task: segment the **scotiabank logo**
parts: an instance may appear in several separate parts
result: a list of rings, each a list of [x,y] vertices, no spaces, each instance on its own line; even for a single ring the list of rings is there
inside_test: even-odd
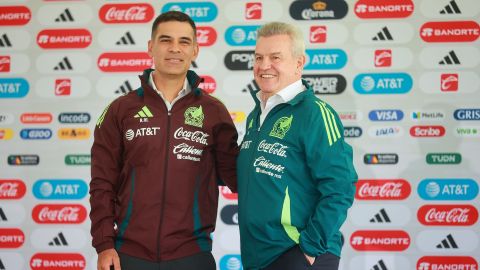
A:
[[[480,35],[480,27],[477,22],[473,21],[452,21],[450,22],[428,22],[423,25],[420,30],[420,35],[422,39],[426,42],[472,42],[476,40]]]
[[[0,248],[18,248],[22,246],[25,240],[24,232],[19,229],[13,228],[0,228]]]
[[[144,23],[148,22],[153,18],[154,14],[154,8],[150,4],[142,3],[136,4],[107,4],[101,7],[99,11],[99,17],[102,22],[111,24],[118,23]]]
[[[99,56],[97,63],[99,69],[104,72],[140,72],[148,68],[152,67],[153,61],[151,57],[145,52],[121,52],[117,53],[104,53]]]
[[[210,76],[206,75],[203,75],[201,76],[202,80],[200,84],[199,83],[199,88],[210,94],[212,94],[216,89],[216,82],[214,78]]]
[[[414,9],[414,3],[410,0],[391,0],[387,1],[369,0],[359,0],[355,5],[354,10],[356,15],[360,18],[366,19],[385,18],[404,18],[409,16],[413,13]]]
[[[474,206],[470,205],[425,205],[418,209],[417,216],[420,223],[424,225],[435,226],[468,226],[472,225],[476,223],[478,219],[478,211]]]
[[[51,123],[52,121],[52,115],[49,113],[23,113],[20,117],[21,122],[24,124],[44,124]]]
[[[350,240],[351,245],[355,250],[360,251],[401,251],[405,250],[409,247],[410,243],[410,238],[408,234],[404,231],[397,230],[381,231],[366,231],[356,231],[351,235]]]
[[[0,25],[5,25],[9,26],[18,25],[24,25],[28,23],[30,21],[31,17],[31,12],[29,8],[25,6],[2,6],[0,12]]]
[[[225,199],[232,200],[238,200],[238,195],[237,193],[233,193],[227,186],[220,186],[220,192]]]
[[[45,224],[78,224],[84,222],[86,218],[87,214],[85,207],[79,204],[41,204],[34,207],[32,211],[32,218],[36,223]]]
[[[20,180],[12,179],[0,179],[0,200],[15,199],[20,199],[25,195],[26,191],[26,186],[24,182]]]
[[[196,36],[197,42],[199,46],[210,46],[214,44],[216,42],[217,38],[217,33],[213,27],[205,26],[198,26],[196,32]]]
[[[467,270],[478,270],[478,265],[477,261],[473,258],[468,256],[424,256],[419,259],[417,263],[416,270],[430,270],[455,269],[462,270],[460,269]]]
[[[76,253],[38,253],[33,255],[30,261],[30,266],[32,270],[47,270],[66,270],[64,269],[73,270],[81,270],[85,269],[86,265],[86,261],[84,257],[80,254]]]
[[[445,135],[445,128],[442,126],[412,126],[410,129],[410,135],[413,137],[441,137]]]
[[[357,186],[355,198],[361,200],[404,200],[411,194],[411,188],[410,183],[403,179],[381,180],[371,179],[366,180],[359,180],[356,185]]]
[[[37,42],[38,46],[44,49],[63,49],[82,48],[86,48],[91,44],[92,40],[92,35],[89,30],[85,29],[47,29],[41,31],[37,36]]]

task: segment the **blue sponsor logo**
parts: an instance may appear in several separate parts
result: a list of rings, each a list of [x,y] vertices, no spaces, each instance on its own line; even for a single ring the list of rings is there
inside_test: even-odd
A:
[[[0,81],[0,98],[20,98],[24,97],[28,94],[29,90],[29,86],[28,82],[24,79],[20,78],[1,78]]]
[[[218,8],[214,3],[210,2],[171,2],[165,5],[164,5],[161,12],[163,13],[169,11],[179,11],[185,13],[191,17],[193,21],[198,22],[209,22],[214,21],[218,14]]]
[[[480,109],[474,108],[470,109],[458,109],[454,111],[454,118],[457,120],[480,120]]]
[[[475,198],[478,194],[479,189],[477,184],[474,180],[470,179],[425,179],[420,182],[417,190],[420,197],[425,200],[471,200]]]
[[[229,45],[234,46],[255,46],[257,37],[257,29],[261,26],[255,25],[250,25],[246,26],[232,26],[227,29],[225,33],[225,40]]]
[[[400,121],[403,119],[404,115],[403,111],[399,110],[373,110],[371,111],[370,111],[368,116],[371,121]]]
[[[83,112],[85,113],[63,113],[59,114],[58,119],[59,122],[62,123],[66,124],[73,123],[87,123],[90,121],[91,117],[89,113]]]
[[[307,60],[304,69],[307,70],[312,70],[333,69],[341,69],[346,65],[347,61],[347,54],[343,50],[339,49],[307,49],[306,52]]]
[[[220,268],[220,270],[243,270],[243,267],[241,261],[241,256],[238,254],[225,254],[220,260],[220,264],[219,262]]]
[[[50,139],[52,135],[52,131],[49,129],[42,129],[38,128],[40,129],[22,129],[20,132],[20,137],[25,140],[45,140]]]
[[[81,199],[85,197],[88,191],[87,184],[83,180],[77,179],[40,179],[34,183],[33,188],[33,192],[34,196],[38,199],[53,200],[76,200]]]
[[[356,92],[363,94],[403,94],[408,92],[412,89],[413,81],[410,75],[406,73],[371,73],[367,74],[360,74],[355,77],[353,85]]]

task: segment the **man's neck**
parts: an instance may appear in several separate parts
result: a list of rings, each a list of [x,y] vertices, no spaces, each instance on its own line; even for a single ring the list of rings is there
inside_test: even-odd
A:
[[[185,80],[186,75],[182,77],[176,76],[163,76],[158,73],[155,72],[152,74],[153,78],[153,82],[154,82],[157,89],[162,92],[162,93],[164,97],[168,102],[172,102],[178,95],[178,94],[183,88]]]

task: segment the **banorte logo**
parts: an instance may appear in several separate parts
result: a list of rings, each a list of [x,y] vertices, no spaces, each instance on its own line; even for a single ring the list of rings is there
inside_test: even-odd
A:
[[[104,53],[99,56],[97,63],[99,69],[104,72],[141,72],[146,69],[152,67],[153,61],[151,57],[145,52],[113,52],[109,53]]]
[[[81,270],[85,269],[86,265],[86,261],[82,254],[76,253],[35,253],[30,260],[30,266],[32,270],[47,270]]]
[[[390,230],[382,231],[365,230],[361,231],[356,231],[351,235],[350,240],[351,245],[355,250],[360,251],[380,251],[384,252],[389,251],[404,251],[409,247],[410,243],[410,237],[407,232],[399,230]]]
[[[474,21],[452,21],[448,22],[428,22],[422,25],[420,29],[420,37],[426,42],[472,42],[478,39],[480,35],[480,27],[478,23]]]
[[[0,179],[0,200],[15,200],[20,199],[25,195],[26,191],[26,186],[24,182],[20,180],[14,179]]]
[[[366,19],[389,18],[405,18],[409,16],[413,13],[414,9],[414,5],[412,0],[391,0],[387,1],[369,0],[361,0],[356,2],[354,9],[355,14],[360,18]]]
[[[201,75],[202,81],[199,85],[198,87],[208,93],[211,94],[216,90],[216,82],[214,78],[210,76],[206,75]]]
[[[46,29],[39,32],[37,36],[37,42],[38,46],[44,49],[63,49],[84,48],[88,47],[92,41],[92,35],[88,29]]]
[[[144,3],[129,4],[106,4],[101,7],[99,11],[99,16],[100,20],[104,23],[110,24],[127,23],[145,23],[150,21],[154,16],[154,8],[150,4]]]
[[[377,179],[369,179],[367,180],[359,180],[356,185],[357,186],[355,198],[361,200],[404,200],[409,196],[411,192],[411,188],[410,183],[403,179],[379,180]]]
[[[410,129],[410,135],[413,137],[441,137],[445,135],[445,128],[442,126],[412,126]]]
[[[237,193],[233,193],[227,186],[220,186],[220,192],[225,199],[230,200],[238,200],[238,195]]]
[[[429,226],[470,226],[476,223],[478,219],[478,211],[474,206],[470,205],[424,205],[418,209],[417,216],[418,220],[421,224]]]
[[[473,258],[468,256],[425,256],[420,258],[417,262],[416,270],[440,270],[445,269],[445,270],[449,269],[468,270],[478,270],[478,265],[477,261]]]
[[[18,248],[22,246],[25,240],[25,236],[22,230],[15,228],[0,228],[0,248]]]
[[[87,216],[87,212],[84,206],[79,204],[39,204],[34,207],[32,211],[32,218],[36,223],[43,224],[78,224],[84,222]]]
[[[217,38],[217,34],[216,30],[212,27],[208,26],[197,26],[196,32],[196,36],[197,42],[199,46],[210,46],[212,45],[216,42]]]
[[[0,10],[0,25],[7,26],[13,26],[24,25],[28,23],[31,19],[31,12],[29,8],[25,6],[2,6]]]

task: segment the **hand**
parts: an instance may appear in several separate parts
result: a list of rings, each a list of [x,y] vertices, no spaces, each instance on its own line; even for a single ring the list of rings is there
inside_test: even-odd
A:
[[[311,257],[308,255],[304,253],[305,258],[306,258],[310,265],[313,265],[315,261],[316,258],[315,257]]]
[[[113,269],[116,270],[121,270],[120,264],[120,260],[118,254],[115,249],[111,248],[113,249],[108,249],[103,251],[98,254],[97,269],[98,270],[110,270],[110,266],[113,265]]]

